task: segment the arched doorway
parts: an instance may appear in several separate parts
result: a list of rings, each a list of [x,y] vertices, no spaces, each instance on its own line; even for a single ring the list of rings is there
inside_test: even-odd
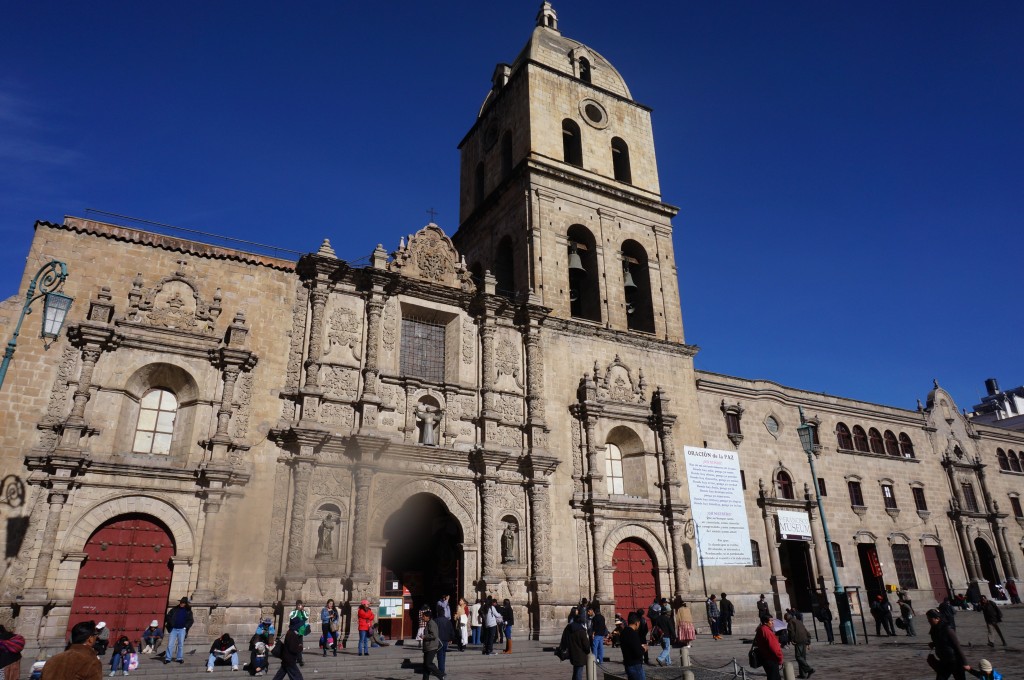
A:
[[[168,603],[172,572],[171,558],[175,555],[175,543],[169,530],[152,518],[144,515],[122,515],[100,526],[87,541],[84,550],[86,556],[80,568],[67,630],[83,620],[106,621],[112,637],[125,633],[133,639],[155,618],[162,622]]]
[[[652,553],[645,544],[635,539],[624,539],[616,547],[611,561],[614,567],[613,582],[613,590],[615,601],[615,611],[622,613],[647,608],[654,600],[658,593],[657,576],[657,565]]]
[[[462,547],[463,533],[461,525],[440,499],[430,493],[420,493],[411,497],[385,523],[383,535],[387,543],[382,555],[381,597],[403,597],[409,608],[405,610],[404,634],[408,637],[415,635],[418,623],[413,617],[424,603],[432,607],[445,593],[451,596],[450,603],[454,605],[462,594],[464,567]],[[380,624],[386,631],[389,627],[392,638],[399,635],[402,628],[402,621],[397,619],[392,621],[384,620]]]
[[[982,577],[988,581],[991,597],[999,597],[994,586],[1000,582],[996,564],[996,558],[986,541],[979,537],[975,539],[975,546],[980,564]]]

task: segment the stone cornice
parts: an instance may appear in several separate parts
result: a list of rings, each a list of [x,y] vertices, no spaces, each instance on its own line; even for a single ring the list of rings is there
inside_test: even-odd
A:
[[[549,316],[543,327],[548,331],[584,337],[594,337],[611,341],[642,350],[652,351],[679,356],[693,357],[701,350],[698,346],[666,340],[662,340],[642,333],[612,329],[570,319],[563,319]]]
[[[45,228],[75,232],[123,242],[134,243],[209,259],[229,260],[254,265],[267,267],[281,271],[294,271],[295,265],[294,261],[255,254],[239,250],[206,244],[129,227],[67,216],[62,225],[44,221],[36,221],[35,229]]]

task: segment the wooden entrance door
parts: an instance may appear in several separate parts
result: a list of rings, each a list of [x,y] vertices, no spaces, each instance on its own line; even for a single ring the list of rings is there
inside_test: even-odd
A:
[[[928,572],[930,582],[936,602],[940,603],[947,597],[951,595],[946,580],[944,566],[944,556],[941,547],[932,545],[924,545],[924,550],[925,560]]]
[[[613,554],[614,575],[613,575],[615,610],[625,616],[627,612],[647,608],[654,600],[657,594],[656,563],[650,551],[641,542],[631,539],[627,539],[618,544]]]
[[[112,646],[118,635],[125,634],[134,642],[154,618],[163,624],[163,616],[167,608],[171,581],[171,559],[175,553],[173,539],[167,530],[144,516],[122,516],[104,525],[94,533],[85,546],[86,557],[80,569],[67,630],[83,620],[105,621],[110,632]]]

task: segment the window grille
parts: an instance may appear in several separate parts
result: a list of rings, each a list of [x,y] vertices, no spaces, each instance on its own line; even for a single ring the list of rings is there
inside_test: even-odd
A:
[[[445,324],[403,317],[402,323],[400,368],[402,375],[442,384],[445,378]]]

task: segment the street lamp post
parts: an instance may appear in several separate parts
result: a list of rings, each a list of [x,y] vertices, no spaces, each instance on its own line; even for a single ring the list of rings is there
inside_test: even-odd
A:
[[[843,644],[856,644],[851,611],[848,597],[840,581],[834,551],[822,502],[815,464],[815,452],[821,447],[816,441],[815,432],[818,425],[805,419],[802,406],[800,412],[801,425],[797,429],[803,449],[807,455],[812,477],[817,505],[822,526],[830,565],[835,586],[835,593],[837,612],[839,618],[841,639]]]
[[[44,307],[42,321],[41,336],[44,340],[44,347],[49,347],[45,340],[51,341],[58,337],[74,298],[60,292],[67,277],[66,263],[55,259],[40,268],[29,284],[24,303],[16,326],[12,336],[6,347],[0,368],[0,389],[2,389],[7,370],[15,352],[17,342],[25,316],[31,313],[33,303],[40,298],[44,298]]]

